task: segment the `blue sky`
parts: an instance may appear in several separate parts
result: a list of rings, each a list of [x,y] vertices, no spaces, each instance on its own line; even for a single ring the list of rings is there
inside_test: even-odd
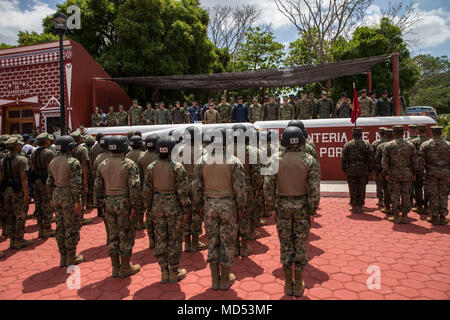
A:
[[[411,48],[414,55],[424,53],[428,53],[435,56],[450,55],[450,0],[421,0],[419,1],[413,1],[418,5],[417,9],[423,18],[421,25],[417,26],[413,34],[408,36],[415,44]],[[49,14],[54,12],[56,8],[56,4],[63,1],[51,0],[0,0],[0,42],[5,42],[9,44],[16,44],[17,37],[16,35],[19,30],[24,30],[41,32],[42,28],[41,24],[42,18]],[[219,4],[228,4],[233,5],[247,3],[255,3],[259,5],[263,13],[260,23],[271,23],[275,35],[278,41],[286,45],[296,39],[297,33],[295,29],[285,17],[277,10],[273,0],[200,0],[204,6],[213,6]],[[367,13],[367,21],[377,20],[377,14],[380,8],[385,7],[389,0],[374,0],[374,4]],[[394,2],[399,0],[390,0]]]

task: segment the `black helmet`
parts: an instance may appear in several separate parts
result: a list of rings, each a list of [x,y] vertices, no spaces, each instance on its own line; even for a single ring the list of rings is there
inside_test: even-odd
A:
[[[57,137],[56,142],[56,149],[62,151],[70,151],[74,149],[77,145],[77,144],[74,139],[74,138],[68,135],[64,135],[64,136]]]
[[[118,135],[119,136],[111,136],[108,140],[108,147],[110,151],[117,152],[126,152],[128,149],[128,142],[127,137]]]
[[[99,143],[101,148],[105,150],[109,150],[108,146],[108,142],[110,138],[110,136],[103,136],[100,141]]]
[[[142,140],[141,136],[135,135],[130,138],[130,145],[133,149],[137,149],[141,148],[142,144]]]
[[[307,137],[308,139],[308,133],[305,127],[303,122],[300,120],[292,120],[288,123],[288,127],[297,127],[301,129],[306,140]]]
[[[192,146],[194,144],[195,136],[201,136],[201,133],[199,128],[197,127],[191,126],[186,128],[184,138],[185,140],[189,140]]]
[[[167,159],[171,153],[176,144],[176,140],[172,137],[168,136],[167,136],[159,138],[157,144],[157,152],[158,154],[161,159]]]
[[[301,130],[297,127],[292,126],[294,127],[289,127],[284,130],[282,135],[281,144],[285,147],[295,145],[304,145],[305,143],[305,139],[302,130]]]
[[[152,150],[156,150],[156,147],[159,137],[157,134],[152,134],[148,136],[147,136],[145,140],[146,144],[146,146],[147,150],[151,151]]]

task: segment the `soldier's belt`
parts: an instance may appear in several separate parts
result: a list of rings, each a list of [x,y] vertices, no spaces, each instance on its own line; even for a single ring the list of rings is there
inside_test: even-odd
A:
[[[307,198],[308,195],[306,194],[302,195],[296,196],[287,196],[279,195],[279,198],[286,200],[287,199],[298,200]]]
[[[176,193],[174,190],[173,192],[164,193],[158,192],[153,193],[156,195],[165,196],[176,195]]]

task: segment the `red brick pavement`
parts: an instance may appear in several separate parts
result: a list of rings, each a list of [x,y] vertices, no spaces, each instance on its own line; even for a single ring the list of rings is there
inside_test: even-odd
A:
[[[394,225],[386,220],[381,212],[375,209],[375,199],[367,199],[368,213],[361,215],[349,215],[347,198],[322,198],[320,211],[309,238],[308,254],[310,262],[305,271],[306,290],[303,299],[450,299],[450,226],[432,226],[417,214],[411,212],[408,225]],[[160,284],[160,271],[152,251],[146,248],[148,241],[144,231],[138,231],[132,261],[142,266],[141,272],[131,278],[115,279],[110,276],[111,270],[105,242],[105,232],[102,220],[96,217],[92,225],[83,226],[78,251],[85,255],[87,262],[80,265],[81,275],[81,289],[68,289],[66,283],[69,276],[64,268],[58,268],[59,258],[55,239],[35,240],[34,246],[17,251],[8,249],[9,241],[1,237],[0,247],[6,254],[6,258],[0,261],[0,299],[296,299],[283,295],[283,276],[279,258],[279,244],[274,223],[260,229],[262,238],[251,243],[254,254],[245,259],[236,259],[232,269],[238,281],[227,291],[214,291],[210,289],[210,274],[206,261],[206,252],[196,253],[182,253],[181,266],[189,271],[187,278],[177,284]],[[381,271],[381,289],[368,290],[366,283],[369,276],[366,272],[370,265],[378,266]],[[28,220],[25,239],[37,239],[36,220]]]

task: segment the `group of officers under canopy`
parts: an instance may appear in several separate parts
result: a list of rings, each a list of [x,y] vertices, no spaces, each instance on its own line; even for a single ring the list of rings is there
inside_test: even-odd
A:
[[[130,264],[136,229],[146,228],[149,239],[149,248],[153,250],[161,269],[161,283],[176,282],[186,277],[187,271],[179,266],[184,238],[186,252],[208,249],[208,261],[211,273],[212,290],[226,290],[234,283],[235,277],[231,270],[234,256],[248,257],[251,253],[249,242],[259,238],[257,227],[266,224],[265,217],[275,218],[280,245],[280,258],[285,279],[285,291],[286,295],[302,296],[304,290],[303,271],[308,262],[306,251],[309,232],[320,203],[320,166],[315,148],[302,121],[293,119],[282,133],[280,146],[277,131],[259,131],[241,124],[234,125],[232,129],[188,127],[181,138],[174,130],[167,136],[149,135],[143,140],[139,132],[132,132],[127,136],[105,136],[100,133],[94,138],[78,131],[69,136],[58,136],[52,151],[53,136],[43,133],[37,137],[39,147],[31,156],[30,160],[21,154],[23,142],[18,136],[9,137],[4,143],[3,157],[0,168],[2,200],[0,213],[3,235],[10,238],[10,248],[15,250],[32,245],[33,240],[24,240],[25,224],[29,200],[26,172],[30,169],[35,180],[34,194],[40,238],[56,237],[62,267],[85,262],[84,256],[75,254],[82,225],[89,223],[83,216],[85,208],[97,207],[105,225],[106,236],[113,277],[127,277],[140,271],[140,266]],[[388,214],[392,203],[393,222],[404,222],[411,204],[410,191],[413,177],[420,176],[424,181],[430,219],[433,224],[446,224],[450,149],[449,143],[441,138],[442,127],[432,127],[432,139],[424,138],[423,126],[419,126],[420,148],[402,139],[403,127],[395,126],[395,140],[388,142],[391,129],[380,129],[382,137],[375,148],[361,139],[361,128],[353,128],[353,139],[344,146],[342,168],[347,174],[350,187],[352,211],[361,214],[367,177],[375,167],[376,176],[382,175],[380,203]],[[206,232],[207,244],[200,243],[203,224]],[[56,230],[51,230],[52,213],[55,212]],[[381,167],[375,165],[377,157],[381,159]],[[250,158],[256,155],[258,160],[251,163]],[[203,144],[195,143],[198,136]],[[268,162],[259,161],[268,156]],[[250,141],[267,142],[254,144]]]

